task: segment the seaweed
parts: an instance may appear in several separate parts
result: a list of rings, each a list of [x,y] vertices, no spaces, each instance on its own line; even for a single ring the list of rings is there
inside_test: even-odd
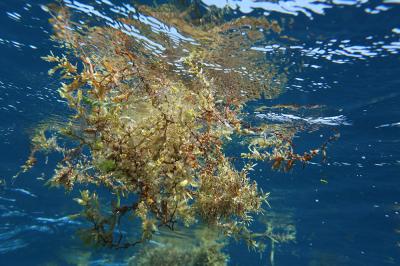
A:
[[[221,266],[226,265],[229,259],[228,255],[223,252],[223,249],[226,244],[215,229],[204,227],[198,227],[200,228],[184,229],[180,230],[180,234],[175,233],[169,234],[165,232],[161,232],[159,235],[155,236],[151,243],[145,245],[133,256],[128,261],[128,265],[134,265],[145,266],[149,265],[172,266],[194,266],[198,265],[213,266]]]
[[[286,77],[267,61],[262,53],[250,49],[251,45],[271,31],[278,33],[282,30],[276,22],[248,17],[235,19],[227,22],[214,23],[219,16],[206,14],[204,19],[189,20],[185,10],[178,10],[167,4],[154,8],[140,6],[139,11],[158,19],[170,27],[174,26],[193,37],[192,41],[172,45],[164,34],[151,35],[155,42],[161,43],[165,50],[160,53],[145,40],[133,37],[123,30],[134,26],[145,32],[147,26],[129,18],[118,19],[120,27],[103,26],[78,23],[69,9],[61,5],[49,5],[50,22],[54,32],[52,39],[64,49],[65,55],[50,54],[43,59],[55,65],[48,73],[62,80],[59,93],[74,113],[60,126],[38,131],[32,139],[32,152],[20,171],[25,172],[35,164],[37,152],[56,152],[62,155],[53,176],[47,183],[53,186],[62,186],[68,191],[84,188],[75,200],[83,209],[79,216],[90,222],[91,227],[81,232],[86,242],[117,249],[130,247],[149,241],[161,230],[185,226],[189,228],[202,223],[228,237],[245,241],[249,247],[258,250],[265,246],[257,241],[266,239],[266,234],[254,234],[250,228],[255,216],[264,214],[268,196],[250,177],[255,161],[271,161],[273,169],[289,170],[298,162],[305,164],[315,156],[324,152],[329,141],[320,148],[300,155],[294,152],[292,141],[296,131],[283,126],[266,124],[255,127],[246,123],[243,108],[248,101],[264,97],[273,98],[282,91]],[[246,140],[249,152],[241,154],[244,166],[241,170],[234,166],[234,158],[227,155],[222,147],[232,141],[234,135]],[[141,222],[141,237],[133,239],[121,230],[122,220],[127,217]],[[219,253],[218,248],[212,245],[196,253],[200,258],[210,252]],[[105,189],[109,194],[101,201],[98,191]],[[179,67],[170,63],[179,59]],[[182,258],[186,255],[177,251]],[[210,263],[201,265],[222,265]]]

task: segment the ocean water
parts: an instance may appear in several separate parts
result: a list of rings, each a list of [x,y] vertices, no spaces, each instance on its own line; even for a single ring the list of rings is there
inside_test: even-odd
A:
[[[400,265],[400,16],[400,4],[399,0],[367,1],[340,0],[244,1],[201,0],[202,7],[215,6],[220,9],[227,5],[234,10],[234,16],[264,17],[279,21],[286,25],[282,36],[272,36],[250,48],[259,51],[278,66],[287,67],[287,82],[284,90],[277,98],[260,100],[245,107],[286,105],[301,106],[318,106],[318,108],[266,108],[250,114],[255,120],[274,123],[279,122],[299,125],[311,129],[299,135],[295,142],[299,150],[318,145],[334,132],[339,132],[341,137],[329,146],[326,164],[317,160],[304,168],[297,166],[288,173],[273,171],[267,163],[258,165],[257,173],[254,177],[263,189],[271,193],[271,211],[285,235],[289,228],[295,228],[295,238],[275,244],[271,263],[271,246],[262,254],[247,250],[243,243],[230,242],[225,250],[230,256],[228,265],[287,265]],[[67,219],[68,215],[80,210],[72,200],[77,192],[66,194],[60,189],[44,187],[42,177],[51,176],[57,157],[53,156],[13,182],[12,177],[29,156],[30,134],[39,123],[69,114],[69,110],[56,91],[60,83],[46,74],[50,66],[40,58],[52,51],[63,52],[49,40],[52,30],[44,6],[49,1],[0,0],[0,182],[0,265],[127,265],[124,259],[135,250],[92,249],[84,246],[75,233],[84,221]],[[116,17],[135,12],[135,2],[114,0],[82,1],[64,0],[64,4],[85,16],[95,17],[104,23]],[[186,37],[168,28],[167,33],[185,41]]]

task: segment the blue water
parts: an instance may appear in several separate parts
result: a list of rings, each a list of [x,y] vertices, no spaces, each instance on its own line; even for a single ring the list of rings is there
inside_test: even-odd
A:
[[[267,57],[291,66],[285,92],[276,99],[255,103],[259,105],[290,104],[325,106],[317,112],[277,110],[253,114],[257,119],[319,125],[319,131],[301,135],[296,144],[299,149],[318,145],[336,130],[341,134],[340,139],[329,146],[327,164],[318,161],[304,168],[298,167],[289,173],[272,172],[268,165],[260,165],[256,180],[266,191],[270,191],[272,211],[290,214],[297,231],[296,240],[278,245],[275,251],[275,265],[400,265],[400,35],[400,4],[399,0],[374,1],[362,0],[257,2],[249,1],[223,1],[203,0],[205,6],[214,4],[221,7],[227,3],[237,10],[237,15],[265,16],[279,20],[291,21],[284,34],[296,41],[268,40],[254,48],[263,51]],[[55,158],[50,157],[47,165],[43,162],[12,184],[11,179],[29,155],[29,134],[37,123],[55,116],[64,116],[69,110],[60,101],[57,91],[58,82],[47,76],[48,65],[39,58],[56,49],[49,39],[51,29],[47,22],[48,16],[40,7],[48,1],[0,0],[0,180],[4,179],[7,185],[0,186],[0,265],[70,265],[64,254],[76,255],[85,250],[74,233],[81,223],[64,217],[79,210],[71,200],[75,194],[66,195],[63,191],[44,187],[40,178],[43,174],[49,176],[54,168]],[[232,242],[226,249],[231,258],[229,265],[270,265],[268,250],[262,255],[247,250],[244,245]],[[117,258],[128,251],[99,250],[91,258],[91,265],[111,265],[104,258],[105,254],[119,263],[124,264]],[[127,1],[82,1],[104,12],[110,12],[111,4],[122,8]],[[79,2],[65,1],[78,6]]]

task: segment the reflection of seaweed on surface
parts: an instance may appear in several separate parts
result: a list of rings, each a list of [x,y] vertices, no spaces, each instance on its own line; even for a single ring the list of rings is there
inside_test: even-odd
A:
[[[199,265],[212,266],[220,266],[227,265],[228,257],[222,250],[225,244],[220,235],[219,237],[217,231],[205,227],[191,230],[183,230],[183,232],[188,231],[187,235],[164,232],[158,235],[155,235],[153,240],[149,243],[141,247],[140,251],[135,256],[130,259],[128,265],[148,266],[152,265],[167,266],[195,266]]]
[[[279,212],[269,211],[262,219],[262,223],[264,223],[266,227],[265,236],[270,239],[269,256],[269,261],[271,266],[275,265],[275,253],[277,246],[281,246],[281,245],[290,243],[296,241],[296,227],[292,217],[291,213],[283,213]]]
[[[254,161],[261,160],[272,161],[274,169],[291,169],[297,160],[305,164],[324,149],[316,149],[301,155],[294,153],[291,139],[295,133],[285,131],[286,127],[273,127],[266,125],[253,127],[244,121],[243,106],[248,100],[276,96],[283,86],[286,78],[266,62],[262,52],[238,49],[237,45],[250,48],[260,29],[278,31],[278,26],[264,19],[242,18],[214,26],[185,23],[180,16],[170,17],[156,9],[146,11],[154,17],[193,33],[193,41],[172,44],[162,34],[153,36],[154,42],[132,36],[127,29],[140,26],[138,21],[119,19],[116,27],[89,26],[76,22],[70,10],[61,6],[52,6],[49,11],[54,31],[53,39],[66,49],[67,55],[58,56],[51,53],[43,59],[56,65],[48,72],[52,75],[60,75],[62,82],[59,93],[74,113],[64,125],[48,131],[39,129],[32,140],[32,152],[22,171],[28,170],[36,161],[35,153],[55,151],[63,155],[49,184],[63,187],[70,192],[77,185],[88,186],[76,200],[84,210],[79,214],[92,224],[86,236],[89,242],[113,248],[126,248],[149,240],[160,230],[205,223],[228,236],[244,240],[252,249],[261,247],[249,227],[255,216],[262,213],[268,194],[263,192],[249,176]],[[231,158],[224,153],[223,144],[229,142],[234,134],[248,139],[249,152],[242,155],[246,162],[244,169],[235,169]],[[132,241],[121,229],[121,220],[125,217],[140,220],[142,236]],[[105,198],[108,208],[97,191],[104,188],[110,193]],[[226,51],[232,51],[232,56],[226,56]]]
[[[78,246],[74,246],[66,248],[61,248],[57,253],[57,258],[43,265],[68,265],[72,266],[105,265],[126,265],[126,262],[124,260],[125,255],[121,257],[121,254],[116,255],[114,254],[110,254],[102,252],[97,252],[97,253],[90,249],[83,248],[79,244]]]
[[[83,251],[80,249],[76,249],[72,248],[74,249],[61,249],[60,256],[62,259],[68,265],[74,265],[79,266],[90,265],[92,254],[90,251]]]

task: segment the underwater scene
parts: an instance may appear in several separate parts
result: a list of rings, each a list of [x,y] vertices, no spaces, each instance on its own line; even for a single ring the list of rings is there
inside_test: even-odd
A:
[[[394,0],[107,0],[0,0],[0,265],[52,265],[175,266],[266,265],[271,266],[400,265],[400,0]]]

